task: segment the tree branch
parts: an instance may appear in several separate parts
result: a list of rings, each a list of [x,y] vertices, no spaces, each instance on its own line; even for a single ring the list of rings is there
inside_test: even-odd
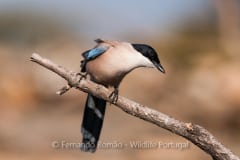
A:
[[[158,111],[154,110],[142,105],[121,96],[119,96],[118,100],[115,105],[127,113],[134,116],[149,122],[187,139],[196,145],[204,151],[210,155],[211,155],[214,160],[240,160],[237,156],[233,154],[230,150],[225,147],[219,142],[217,140],[214,136],[201,126],[190,123],[184,123]],[[91,94],[100,98],[110,101],[109,96],[111,92],[103,86],[92,82],[86,79],[81,79],[80,81],[81,76],[77,73],[69,70],[50,61],[50,60],[43,58],[37,54],[33,53],[30,60],[37,63],[50,70],[54,72],[63,78],[68,82],[68,86],[61,89],[58,93],[66,92],[69,88],[69,86]]]

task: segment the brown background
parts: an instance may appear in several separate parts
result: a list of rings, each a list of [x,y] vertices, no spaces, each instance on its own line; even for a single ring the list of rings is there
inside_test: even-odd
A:
[[[54,93],[64,85],[65,81],[47,70],[29,61],[30,54],[35,52],[75,71],[79,71],[79,63],[82,57],[80,53],[93,46],[94,42],[85,40],[84,36],[75,36],[72,31],[59,25],[58,20],[25,13],[8,12],[12,14],[0,14],[0,30],[1,34],[0,43],[0,132],[0,159],[18,160],[23,159],[80,159],[84,158],[95,159],[211,159],[208,155],[192,144],[186,149],[163,148],[135,149],[128,146],[121,149],[110,148],[97,150],[94,154],[80,152],[77,148],[71,149],[54,149],[52,145],[53,141],[75,143],[81,143],[80,128],[86,94],[73,89],[63,96],[59,96]],[[203,11],[182,19],[180,24],[174,27],[172,34],[161,36],[157,33],[152,37],[143,38],[134,33],[123,35],[120,39],[125,41],[147,43],[153,46],[158,52],[166,72],[165,76],[156,70],[140,68],[134,71],[126,77],[120,87],[120,95],[124,96],[186,122],[196,123],[208,129],[220,141],[240,157],[240,47],[240,18],[238,1],[215,0]],[[113,105],[108,105],[104,124],[100,140],[105,143],[113,143],[117,142],[129,145],[131,141],[174,143],[185,143],[189,142],[182,138],[146,122],[126,114]],[[202,17],[201,13],[208,11],[208,15]]]

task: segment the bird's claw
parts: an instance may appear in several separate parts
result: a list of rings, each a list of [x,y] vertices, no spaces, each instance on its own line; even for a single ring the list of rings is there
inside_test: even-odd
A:
[[[111,103],[114,104],[116,104],[118,100],[118,89],[114,89],[114,90],[109,96],[110,100],[111,98]]]
[[[82,73],[78,72],[77,74],[76,72],[76,76],[80,76],[79,81],[78,79],[78,83],[75,84],[70,84],[70,83],[63,87],[58,91],[57,90],[56,94],[61,95],[62,95],[68,91],[73,87],[77,87],[78,84],[82,79],[86,79],[87,75],[87,73]]]
[[[87,73],[83,73],[79,72],[75,75],[80,76],[79,83],[82,79],[86,79],[87,75]]]

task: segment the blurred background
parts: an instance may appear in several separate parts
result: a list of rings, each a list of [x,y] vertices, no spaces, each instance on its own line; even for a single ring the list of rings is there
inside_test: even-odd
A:
[[[211,157],[192,144],[186,149],[182,150],[171,148],[134,149],[130,147],[121,149],[117,148],[99,149],[93,154],[80,152],[77,148],[68,149],[64,148],[57,149],[52,146],[54,142],[81,143],[80,127],[82,118],[86,94],[73,89],[61,97],[54,93],[67,82],[44,68],[29,61],[30,56],[34,52],[74,71],[78,71],[82,52],[94,46],[94,39],[99,38],[149,44],[158,51],[162,63],[166,70],[165,76],[154,69],[137,69],[127,76],[120,87],[120,95],[124,96],[186,122],[196,123],[206,128],[221,142],[240,157],[240,4],[240,0],[205,0],[145,1],[131,0],[114,1],[102,0],[63,1],[55,0],[50,1],[30,0],[0,0],[0,106],[0,159],[12,160],[49,159],[79,159],[83,158],[94,159],[190,159],[211,159]],[[116,142],[128,144],[132,141],[148,141],[168,143],[187,143],[188,141],[165,130],[124,113],[113,105],[108,105],[100,141],[104,143],[112,143]]]

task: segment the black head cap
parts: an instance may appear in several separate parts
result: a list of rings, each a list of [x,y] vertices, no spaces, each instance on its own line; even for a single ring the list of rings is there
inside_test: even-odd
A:
[[[163,73],[165,73],[165,70],[161,64],[159,59],[157,53],[151,46],[143,44],[132,44],[133,48],[139,52],[144,56],[148,58],[155,66],[157,69]]]

